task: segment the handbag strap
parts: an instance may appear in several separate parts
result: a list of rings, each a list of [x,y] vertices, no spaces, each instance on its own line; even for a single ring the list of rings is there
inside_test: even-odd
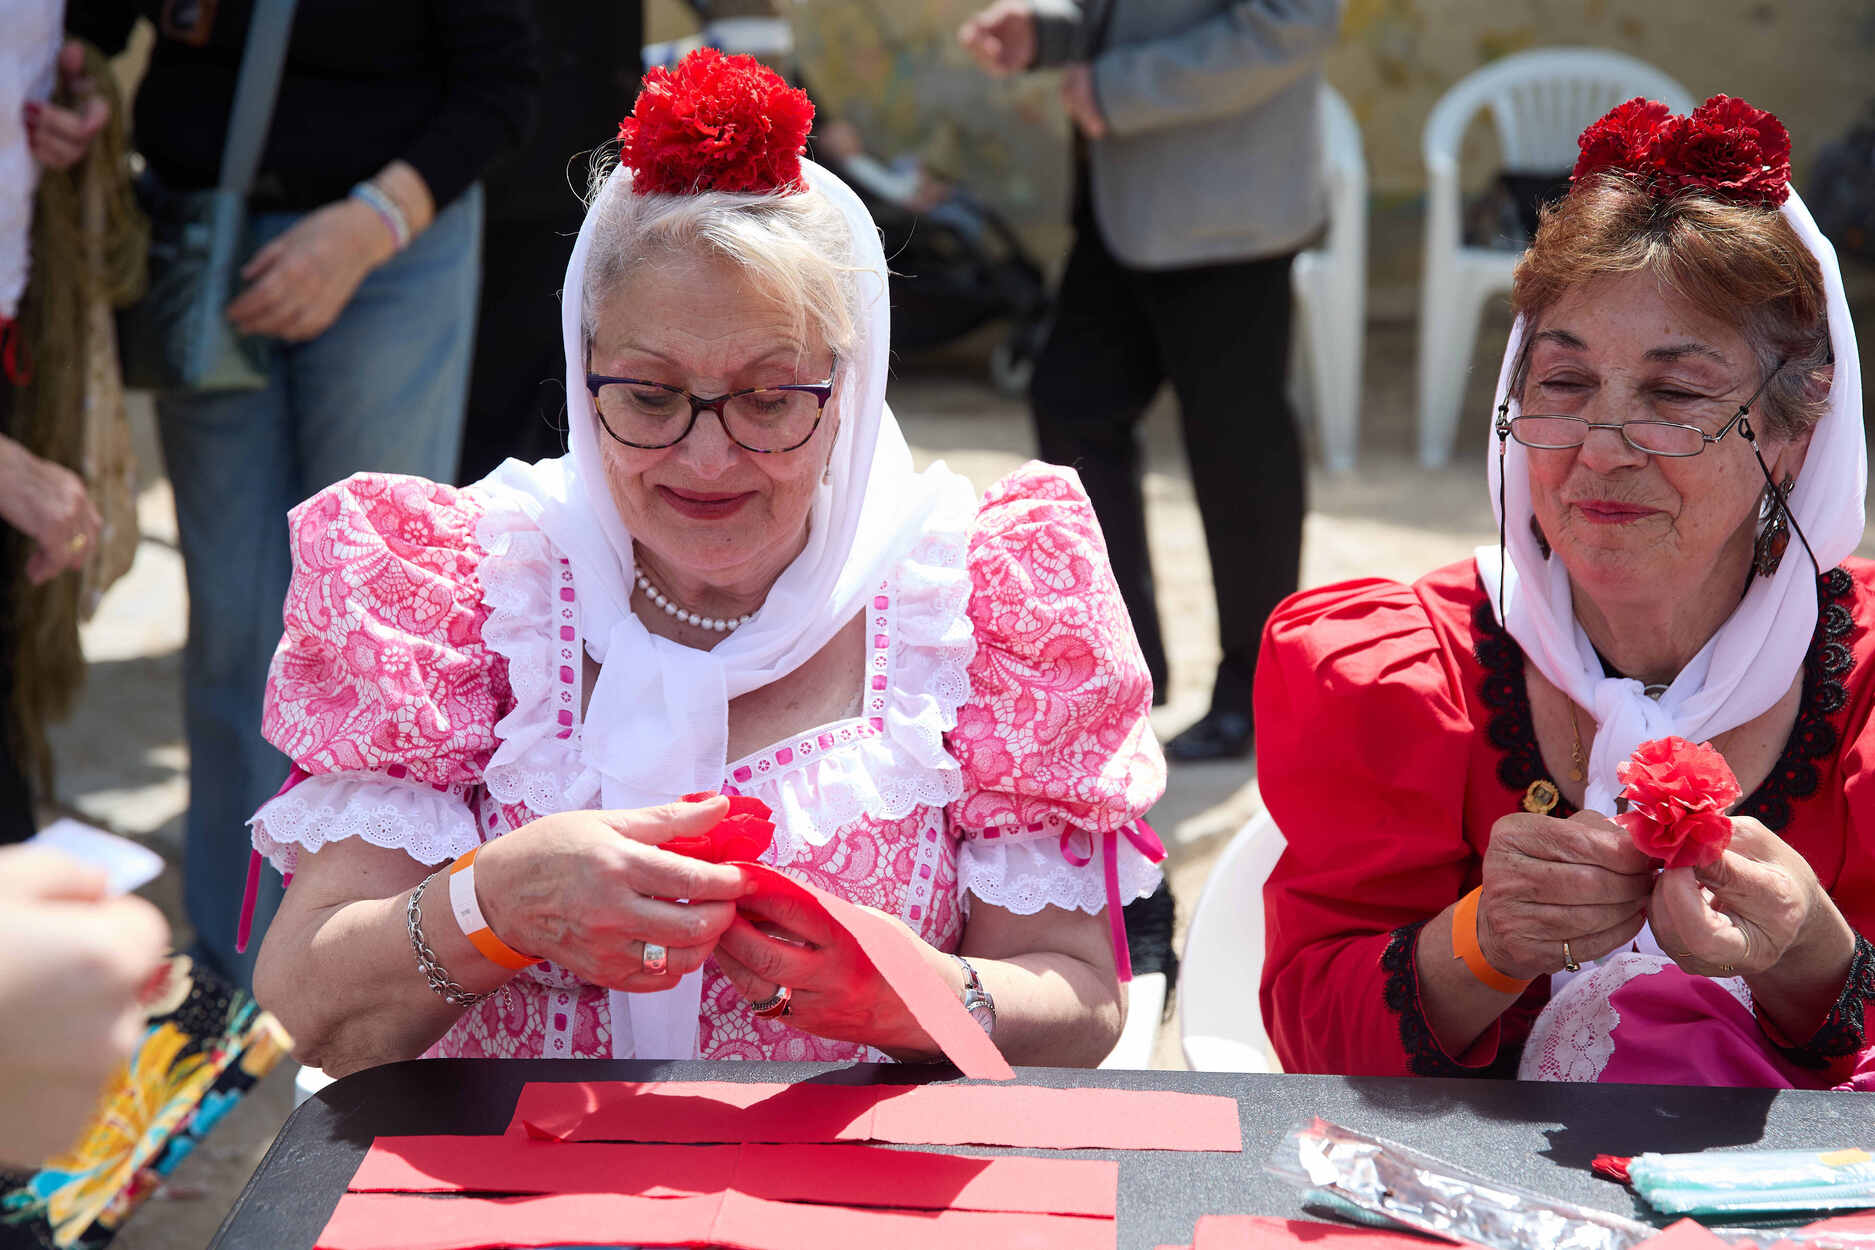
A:
[[[255,0],[238,76],[221,164],[219,183],[221,190],[237,192],[245,198],[256,176],[271,123],[297,0]]]

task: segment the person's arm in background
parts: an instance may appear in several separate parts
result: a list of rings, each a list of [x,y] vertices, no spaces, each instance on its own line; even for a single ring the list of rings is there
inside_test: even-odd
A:
[[[957,35],[960,43],[988,73],[1002,75],[1063,65],[1074,59],[1082,38],[1083,16],[1079,0],[998,0],[964,22]]]
[[[1240,0],[1214,16],[1172,36],[1146,42],[1112,47],[1098,53],[1091,61],[1091,89],[1107,133],[1123,137],[1164,127],[1208,120],[1247,111],[1317,68],[1337,38],[1342,8],[1341,0]]]
[[[402,156],[391,161],[369,180],[394,206],[414,238],[498,157],[520,144],[531,127],[538,84],[537,58],[529,54],[532,36],[524,0],[432,0],[433,27],[442,50],[444,101]],[[388,218],[361,197],[346,196],[307,215],[249,260],[240,273],[248,285],[229,307],[229,319],[241,332],[301,341],[319,336],[337,318],[367,275],[395,255],[400,243]]]
[[[30,847],[0,849],[0,1021],[0,1158],[30,1167],[73,1145],[95,1111],[107,1080],[128,1060],[142,1032],[145,1014],[138,996],[165,958],[169,927],[155,907],[137,896],[107,897],[104,875],[62,856]]]
[[[0,519],[25,535],[35,544],[25,567],[31,584],[40,585],[65,570],[82,566],[95,546],[102,522],[79,475],[61,465],[34,455],[16,441],[0,435]]]

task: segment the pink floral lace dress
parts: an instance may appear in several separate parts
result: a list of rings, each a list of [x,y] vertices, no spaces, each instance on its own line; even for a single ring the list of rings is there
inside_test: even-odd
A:
[[[759,797],[776,812],[776,839],[765,859],[794,877],[898,916],[938,949],[956,949],[971,897],[1026,915],[1049,905],[1099,912],[1114,888],[1128,902],[1154,889],[1159,871],[1130,841],[1109,836],[1140,818],[1164,790],[1164,763],[1148,722],[1150,684],[1089,505],[1071,472],[1031,463],[993,487],[973,515],[937,517],[867,605],[869,652],[858,715],[809,730],[728,764],[723,789]],[[458,489],[414,478],[360,474],[306,501],[290,518],[295,570],[267,692],[264,732],[296,765],[287,788],[253,818],[253,846],[286,874],[301,852],[354,836],[436,866],[544,814],[599,806],[599,779],[579,757],[583,656],[578,585],[567,563],[522,512],[477,487]],[[605,1057],[632,1053],[615,1034],[606,990],[546,963],[517,975],[506,991],[469,1010],[429,1053],[449,1057]],[[877,1055],[758,1018],[712,963],[703,978],[698,1057],[837,1060]]]

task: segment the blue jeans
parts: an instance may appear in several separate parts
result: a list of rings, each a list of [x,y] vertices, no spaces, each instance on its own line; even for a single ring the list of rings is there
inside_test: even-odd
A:
[[[401,253],[367,276],[334,323],[315,340],[276,344],[268,385],[259,391],[162,395],[156,399],[161,440],[174,494],[191,611],[183,668],[185,725],[191,759],[190,804],[186,821],[184,902],[199,954],[241,985],[249,985],[260,938],[282,895],[279,877],[266,871],[247,954],[233,949],[251,843],[245,821],[281,786],[291,763],[260,736],[267,665],[282,635],[282,607],[291,576],[286,512],[303,499],[360,470],[412,474],[447,482],[457,463],[478,299],[482,202],[480,186],[471,186]],[[254,248],[263,245],[301,219],[296,213],[262,213],[249,220]]]

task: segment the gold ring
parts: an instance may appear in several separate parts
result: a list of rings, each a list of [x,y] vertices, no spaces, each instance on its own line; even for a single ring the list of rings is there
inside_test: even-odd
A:
[[[68,545],[68,550],[74,554],[85,549],[88,543],[88,536],[82,533],[72,535]]]
[[[1564,959],[1564,970],[1572,973],[1580,971],[1580,965],[1572,956],[1568,941],[1564,940],[1562,944]]]

